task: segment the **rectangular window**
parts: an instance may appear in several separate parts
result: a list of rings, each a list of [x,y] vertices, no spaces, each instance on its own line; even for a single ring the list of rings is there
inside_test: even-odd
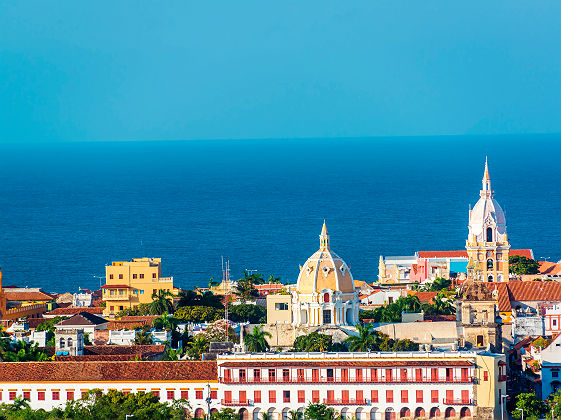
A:
[[[119,279],[123,279],[123,274],[119,274]]]
[[[169,400],[173,400],[175,397],[175,391],[173,390],[167,390],[167,399]]]
[[[276,370],[274,369],[268,369],[268,374],[269,382],[275,382],[276,380]]]
[[[52,400],[60,400],[60,394],[59,390],[53,390],[52,393]]]
[[[121,311],[125,308],[123,306],[119,306],[119,310]]]
[[[342,390],[342,399],[344,403],[348,403],[349,401],[349,390]],[[329,398],[329,393],[328,395],[328,400]],[[331,392],[333,392],[332,390]]]
[[[160,396],[160,391],[158,390],[152,389],[151,391],[154,396],[159,398]]]
[[[453,402],[454,396],[453,390],[446,390],[446,399],[447,403]]]
[[[389,403],[393,403],[393,390],[386,390],[386,402]]]
[[[131,390],[129,389],[125,389],[122,391],[124,395],[126,395],[130,394]]]
[[[9,391],[9,400],[13,401],[14,399],[15,401],[16,396],[16,392],[14,391]]]
[[[449,382],[453,380],[453,372],[452,368],[446,368],[446,381]]]
[[[386,369],[386,382],[392,382],[392,369]]]
[[[421,382],[422,380],[422,369],[418,368],[416,369],[415,370],[415,381],[417,382]]]
[[[195,398],[201,400],[203,399],[203,390],[195,390]]]
[[[138,290],[134,289],[136,290],[133,290],[133,294],[138,294]]]
[[[254,393],[254,403],[261,403],[261,391],[259,390],[255,390]]]
[[[283,369],[282,373],[284,382],[288,382],[290,379],[290,370],[288,369]]]
[[[298,390],[298,403],[305,403],[305,391],[303,390]]]
[[[140,279],[144,279],[144,274],[141,273],[139,276]]]
[[[348,382],[348,369],[342,369],[341,372],[341,378],[342,382]]]
[[[227,383],[231,381],[231,370],[229,369],[225,369],[224,372],[224,381]]]
[[[29,401],[30,401],[31,397],[30,396],[30,391],[23,391],[23,398]]]
[[[402,382],[407,382],[407,369],[401,369],[400,374],[401,383]]]
[[[312,381],[315,382],[319,382],[319,369],[312,369]]]
[[[470,401],[469,395],[469,391],[467,390],[463,390],[461,391],[461,395],[462,403],[465,404],[469,404],[469,399]]]
[[[438,368],[431,368],[431,381],[436,382],[438,381]]]
[[[488,371],[484,371],[484,381],[488,381],[489,379]]]
[[[239,381],[242,382],[246,382],[246,370],[244,369],[240,369],[239,372]]]
[[[66,396],[67,400],[73,400],[74,398],[74,391],[67,391]]]
[[[283,311],[288,310],[288,303],[275,303],[275,310],[281,310]]]
[[[224,396],[224,400],[226,403],[230,403],[232,400],[232,391],[225,391]]]
[[[373,368],[372,370],[371,368],[371,381],[373,382],[377,382],[377,369]]]
[[[290,403],[290,391],[286,390],[284,391],[283,392],[283,402],[286,403]]]
[[[246,402],[247,400],[247,395],[245,390],[243,391],[239,391],[239,401],[242,402]]]
[[[408,403],[408,391],[406,390],[401,390],[401,402],[404,403]]]
[[[357,402],[358,402],[362,404],[362,402],[364,399],[363,395],[363,391],[361,390],[357,390],[356,393],[356,398]]]
[[[140,290],[139,292],[141,295],[144,294],[144,290]]]
[[[421,390],[417,390],[416,393],[416,402],[419,403],[423,403],[423,391]]]
[[[469,381],[468,380],[468,368],[462,368],[461,371],[461,377],[463,382]]]
[[[551,373],[552,377],[557,378],[559,377],[559,371],[557,370],[552,370]]]
[[[431,403],[438,403],[439,401],[439,399],[438,390],[431,390]]]
[[[152,273],[152,278],[156,278],[157,277],[156,273]]]
[[[270,390],[269,393],[269,403],[276,403],[276,391],[272,390]]]
[[[182,399],[188,400],[188,390],[181,390],[180,393],[181,400]]]
[[[137,279],[137,274],[133,274],[132,277],[133,279]]]
[[[38,400],[43,401],[45,400],[45,391],[38,391]]]
[[[371,399],[372,403],[378,403],[378,390],[371,390]]]
[[[297,377],[299,382],[305,381],[304,380],[304,369],[297,369]]]
[[[122,295],[120,296],[124,295],[124,290],[123,289],[119,289],[119,295]]]
[[[113,279],[114,277],[113,273],[112,275],[111,273],[109,276],[110,279]]]
[[[358,382],[362,382],[363,380],[363,376],[362,369],[356,369],[356,381]]]
[[[312,390],[312,403],[319,403],[320,401],[319,394],[319,390]]]
[[[210,398],[213,399],[217,399],[217,391],[216,389],[212,389],[210,393]]]
[[[253,372],[254,378],[254,382],[260,382],[261,376],[261,370],[259,369],[254,369]]]

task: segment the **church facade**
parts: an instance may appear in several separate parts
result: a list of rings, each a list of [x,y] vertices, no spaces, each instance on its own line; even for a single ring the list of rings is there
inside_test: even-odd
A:
[[[466,247],[468,258],[467,274],[470,279],[494,282],[509,281],[509,254],[510,246],[506,230],[506,220],[505,213],[495,199],[489,174],[488,165],[486,159],[484,174],[482,181],[482,189],[480,193],[480,198],[474,207],[469,212],[469,229]]]

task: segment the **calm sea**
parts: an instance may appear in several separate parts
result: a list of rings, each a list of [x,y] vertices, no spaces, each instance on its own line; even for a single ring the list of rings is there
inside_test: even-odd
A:
[[[4,284],[37,287],[59,292],[98,287],[106,263],[141,256],[162,257],[164,275],[174,275],[177,284],[185,288],[208,284],[209,277],[221,278],[221,255],[231,261],[232,278],[240,278],[243,268],[280,276],[284,282],[295,282],[299,268],[318,247],[322,220],[326,219],[333,249],[350,265],[355,279],[375,281],[379,255],[409,255],[418,250],[464,249],[469,205],[477,202],[486,154],[489,158],[491,178],[496,197],[506,211],[509,237],[513,247],[532,247],[537,258],[561,259],[561,136],[491,137],[360,138],[350,139],[63,143],[29,146],[0,144],[0,264],[4,273]]]

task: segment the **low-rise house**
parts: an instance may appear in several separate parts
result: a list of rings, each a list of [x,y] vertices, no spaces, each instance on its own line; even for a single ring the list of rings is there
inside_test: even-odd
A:
[[[91,339],[95,339],[96,331],[101,330],[106,330],[109,322],[105,319],[87,312],[82,312],[67,319],[65,319],[55,325],[55,330],[67,330],[71,329],[78,330],[83,330],[84,333],[88,334]]]
[[[165,345],[88,345],[83,347],[83,354],[75,356],[67,355],[55,355],[55,361],[121,361],[144,360],[162,360],[164,354],[166,349]]]
[[[57,308],[47,313],[43,314],[43,318],[53,318],[58,316],[61,317],[69,317],[73,316],[77,314],[86,312],[93,315],[102,316],[104,309],[103,307],[67,307],[63,308]]]
[[[545,399],[551,394],[561,390],[561,333],[553,340],[550,345],[541,351],[542,367],[541,383],[542,385],[542,398]]]
[[[93,297],[91,293],[87,293],[83,292],[81,293],[74,293],[73,295],[72,306],[75,307],[88,307],[92,306],[92,297]]]

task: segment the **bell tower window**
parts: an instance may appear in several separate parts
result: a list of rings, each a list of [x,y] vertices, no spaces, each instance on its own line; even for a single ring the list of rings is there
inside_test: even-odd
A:
[[[486,242],[493,242],[493,229],[490,227],[488,227],[486,231]]]
[[[487,270],[492,270],[493,268],[494,263],[492,259],[488,259],[487,262]]]
[[[325,293],[324,296],[324,302],[328,303],[330,300],[330,298],[329,293]]]

